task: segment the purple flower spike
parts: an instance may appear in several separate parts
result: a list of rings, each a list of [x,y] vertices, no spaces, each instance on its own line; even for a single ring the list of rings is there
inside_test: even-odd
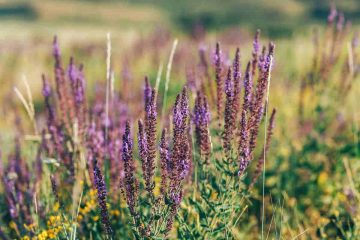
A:
[[[43,82],[43,87],[42,92],[43,96],[47,98],[48,97],[51,95],[51,88],[44,75],[42,76]]]
[[[240,82],[241,76],[240,67],[241,69],[240,60],[240,50],[238,47],[236,50],[235,57],[233,63],[233,77],[235,93],[237,96],[240,92],[241,88]]]
[[[250,73],[250,65],[251,67],[250,61],[247,65],[246,72],[245,70],[244,85],[244,100],[243,107],[245,110],[249,110],[251,111],[252,96],[253,86],[252,76]]]
[[[144,101],[145,111],[147,111],[147,107],[149,106],[149,103],[151,99],[151,94],[152,90],[150,84],[149,85],[149,80],[147,76],[145,76],[145,80],[144,95]]]
[[[274,49],[275,47],[273,43],[270,43],[268,52],[264,58],[263,65],[259,70],[259,78],[256,86],[256,90],[254,94],[254,97],[250,97],[251,89],[247,89],[251,87],[251,79],[249,74],[248,76],[249,68],[248,64],[244,81],[245,94],[244,95],[244,101],[241,119],[240,139],[238,156],[240,163],[239,171],[239,175],[243,174],[248,165],[253,158],[253,150],[255,149],[259,128],[260,123],[263,116],[264,108],[264,99],[267,89],[267,87],[271,70],[271,65],[274,53]],[[249,113],[249,119],[246,118]],[[251,111],[247,111],[248,108]],[[249,101],[251,98],[251,102]]]
[[[161,180],[160,191],[163,196],[166,194],[167,186],[167,180],[168,174],[171,170],[172,167],[170,165],[170,158],[169,145],[166,138],[166,129],[163,129],[160,142],[160,156],[161,176]]]
[[[261,47],[259,39],[260,39],[260,31],[259,28],[256,32],[253,43],[252,61],[252,70],[251,72],[252,76],[255,76],[256,68],[258,64],[258,62],[260,62],[258,58],[259,58],[260,49]]]
[[[221,44],[217,43],[214,57],[215,69],[215,79],[217,87],[217,109],[218,119],[220,120],[220,119],[222,115],[222,111],[223,93],[223,80],[221,75],[222,73],[222,65],[221,67],[222,61],[222,54],[220,49],[220,45]],[[221,125],[220,121],[219,122],[219,125]]]
[[[147,153],[146,160],[146,176],[145,180],[146,184],[146,189],[152,198],[153,196],[153,190],[155,186],[155,183],[153,179],[154,175],[156,153],[157,149],[156,144],[156,121],[157,115],[156,100],[155,98],[156,94],[155,89],[150,89],[149,87],[150,92],[150,96],[147,96],[145,100],[146,100],[145,105],[146,103],[145,110],[146,108],[145,117],[145,122],[146,144],[147,148],[146,155]]]
[[[55,34],[53,41],[53,55],[55,59],[55,65],[56,67],[60,67],[60,60],[61,54],[58,42],[57,36]]]
[[[124,164],[124,169],[125,175],[124,180],[126,199],[129,210],[132,216],[137,219],[138,214],[136,210],[137,203],[138,189],[138,182],[135,176],[135,163],[133,157],[133,147],[132,140],[130,134],[130,125],[128,120],[126,123],[125,131],[123,135],[122,155],[122,159]]]
[[[142,169],[146,185],[148,184],[148,180],[147,161],[147,143],[146,136],[144,128],[143,123],[140,119],[138,122],[138,144],[139,154],[141,161],[142,165]]]
[[[236,113],[234,110],[234,85],[231,76],[231,69],[229,68],[225,84],[226,101],[225,105],[224,124],[223,141],[225,152],[228,159],[230,156],[231,148],[232,144],[233,136],[235,125]]]
[[[193,117],[193,121],[195,125],[195,135],[197,143],[197,144],[200,148],[200,155],[204,158],[206,163],[208,163],[211,148],[210,145],[209,127],[210,121],[210,115],[209,108],[206,97],[201,93],[199,92],[198,91],[197,96],[195,103]]]
[[[93,165],[94,171],[94,185],[96,186],[98,199],[98,205],[100,209],[101,220],[108,235],[111,236],[113,231],[112,230],[109,218],[106,200],[107,196],[107,192],[105,183],[104,178],[97,164],[97,161],[95,157],[94,160],[94,167]]]
[[[261,47],[259,39],[260,39],[260,32],[259,28],[256,32],[256,33],[253,43],[253,55],[254,53],[257,57],[259,55]]]
[[[243,108],[241,118],[240,136],[239,153],[239,168],[238,175],[241,176],[244,172],[248,166],[250,162],[249,155],[249,135],[247,119],[247,110]]]

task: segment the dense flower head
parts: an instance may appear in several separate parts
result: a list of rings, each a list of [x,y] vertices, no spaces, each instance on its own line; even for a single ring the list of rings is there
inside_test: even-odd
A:
[[[189,128],[189,108],[187,92],[187,88],[184,86],[182,93],[178,95],[176,99],[175,104],[173,111],[173,145],[172,152],[170,161],[171,168],[169,173],[169,186],[168,195],[170,198],[172,203],[169,217],[167,221],[166,228],[166,234],[171,230],[175,216],[183,195],[182,182],[188,174],[190,169],[190,151],[188,130]]]
[[[217,90],[217,109],[218,119],[220,120],[222,114],[223,96],[223,88],[224,86],[222,76],[222,55],[219,42],[216,45],[215,55],[214,53],[215,74],[215,79]],[[219,120],[219,122],[219,127],[221,124]]]
[[[225,92],[228,97],[233,97],[234,95],[234,82],[232,81],[231,74],[231,68],[229,68],[228,71],[227,76],[225,82]]]
[[[181,100],[181,104],[180,108],[181,108],[182,119],[182,123],[184,127],[186,127],[187,121],[189,114],[189,107],[187,91],[187,87],[185,86],[182,91]]]
[[[210,117],[210,113],[208,103],[205,95],[200,92],[198,92],[195,101],[193,116],[193,120],[195,127],[195,135],[197,143],[200,148],[200,154],[205,157],[205,161],[207,162],[208,161],[208,157],[210,153],[210,138],[209,131]]]
[[[249,134],[247,116],[247,110],[243,108],[241,116],[241,120],[240,125],[241,126],[240,133],[240,139],[238,152],[239,162],[239,168],[238,175],[241,176],[244,172],[248,166],[251,160],[249,157],[250,153],[249,146]]]
[[[177,95],[174,108],[173,109],[173,121],[174,127],[177,126],[175,127],[180,127],[182,122],[182,113],[181,113],[179,105],[180,105],[180,96],[181,98],[180,94],[178,95]]]
[[[82,70],[82,64],[79,68],[74,64],[74,60],[71,56],[70,61],[70,62],[67,69],[67,75],[70,81],[70,86],[72,91],[73,97],[75,101],[76,107],[79,107],[81,103],[83,103],[85,96],[85,81],[84,76]]]
[[[71,56],[70,60],[67,70],[67,74],[72,86],[75,85],[76,79],[78,78],[78,74],[79,74],[78,70],[75,65],[74,60],[73,56],[72,58]]]
[[[43,82],[43,86],[42,93],[44,97],[49,97],[51,94],[51,88],[47,80],[44,75],[42,76]]]
[[[235,53],[235,57],[233,63],[233,77],[235,93],[236,95],[240,93],[241,87],[240,83],[241,77],[241,73],[240,68],[241,70],[240,59],[240,50],[241,49],[237,48]]]
[[[153,179],[154,175],[155,166],[156,150],[157,152],[156,145],[156,139],[157,117],[156,94],[155,89],[151,89],[149,99],[146,99],[145,114],[145,123],[146,145],[146,166],[145,171],[146,169],[145,179],[146,185],[146,189],[151,197],[153,194],[153,190],[155,186],[155,183]]]
[[[131,214],[135,217],[137,216],[136,205],[137,207],[138,184],[135,174],[135,163],[133,157],[133,145],[132,140],[130,134],[130,124],[127,120],[124,135],[123,133],[122,159],[124,166],[124,170],[125,174],[124,179],[124,184],[126,196],[126,200]]]
[[[234,84],[231,73],[231,68],[229,68],[228,71],[227,77],[225,81],[225,88],[226,100],[225,104],[224,121],[223,142],[224,147],[227,157],[229,158],[232,145],[233,135],[234,130],[235,126],[236,114],[237,112],[234,111]]]
[[[142,164],[142,169],[144,177],[145,180],[147,177],[147,169],[146,171],[147,165],[147,145],[146,136],[142,120],[139,120],[138,123],[138,144],[139,154]]]
[[[256,32],[256,33],[253,43],[253,54],[257,56],[258,56],[258,55],[260,52],[261,47],[259,39],[260,37],[260,31],[259,28]]]
[[[259,77],[254,94],[254,96],[249,97],[251,92],[249,88],[251,88],[251,79],[249,73],[249,65],[248,65],[245,76],[244,81],[244,86],[245,90],[243,107],[241,119],[240,140],[238,149],[238,157],[240,161],[239,171],[239,175],[243,174],[243,173],[253,158],[253,152],[256,146],[256,142],[259,130],[260,123],[263,116],[264,108],[264,99],[267,89],[269,83],[269,79],[271,72],[274,50],[274,44],[270,42],[268,53],[264,56],[264,60],[261,66],[259,66]],[[248,100],[251,99],[251,102]]]
[[[145,80],[144,93],[144,106],[146,113],[148,110],[149,104],[151,100],[152,90],[150,85],[149,80],[147,76],[145,76]]]
[[[97,164],[97,160],[95,158],[94,160],[94,167],[93,165],[94,171],[94,184],[97,190],[98,201],[98,205],[100,209],[101,220],[108,235],[111,236],[113,231],[112,230],[109,218],[108,210],[106,200],[107,196],[107,192],[105,183],[104,178]]]
[[[252,95],[253,85],[251,72],[250,71],[251,64],[250,61],[247,65],[244,78],[244,102],[243,107],[245,110],[250,109],[251,109]]]
[[[162,195],[165,195],[167,190],[167,178],[170,171],[171,173],[170,158],[170,151],[168,142],[166,138],[166,129],[163,129],[161,136],[160,144],[159,148],[160,156],[160,160],[161,178],[160,191]]]
[[[199,127],[204,124],[209,124],[210,122],[210,113],[208,104],[205,96],[199,91],[197,93],[197,97],[195,101],[194,111],[193,116],[193,121],[196,126]]]
[[[53,43],[53,55],[56,61],[56,66],[59,66],[60,62],[59,63],[61,55],[60,48],[58,42],[57,36],[54,36]]]

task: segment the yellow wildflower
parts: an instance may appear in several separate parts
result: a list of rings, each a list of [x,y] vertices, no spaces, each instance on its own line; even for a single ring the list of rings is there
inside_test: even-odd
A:
[[[318,185],[322,186],[323,185],[327,182],[328,178],[328,174],[324,171],[323,171],[319,174],[318,179]]]
[[[53,210],[55,212],[57,212],[59,210],[60,206],[60,205],[57,201],[54,205]]]
[[[340,192],[337,193],[337,197],[340,201],[344,202],[348,200],[347,199],[344,193]]]
[[[32,223],[28,225],[26,224],[24,224],[24,228],[28,231],[33,231],[35,226],[35,225],[36,224]]]
[[[110,213],[111,215],[118,216],[120,215],[120,211],[116,209],[117,210],[111,210]]]
[[[83,220],[83,217],[80,213],[77,217],[77,221],[80,222]]]
[[[17,226],[15,222],[13,221],[12,221],[9,223],[9,227],[12,229],[16,230],[17,228]]]
[[[93,189],[92,188],[89,192],[89,195],[92,197],[96,196],[97,192],[97,190]]]

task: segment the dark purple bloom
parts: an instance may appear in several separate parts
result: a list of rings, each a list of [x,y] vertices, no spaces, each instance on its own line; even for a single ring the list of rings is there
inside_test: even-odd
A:
[[[235,57],[233,63],[233,73],[234,89],[235,95],[239,95],[240,93],[241,87],[240,82],[241,76],[240,67],[241,69],[240,62],[240,50],[238,47],[236,50]]]
[[[217,43],[214,57],[215,69],[215,79],[217,87],[217,109],[218,119],[220,120],[220,119],[222,115],[222,111],[223,93],[223,80],[221,75],[222,73],[222,54],[220,49],[220,45],[221,44]],[[219,125],[221,125],[220,121],[219,122]]]
[[[55,59],[55,65],[56,67],[60,67],[61,63],[60,60],[61,62],[61,55],[59,46],[57,38],[57,36],[54,36],[53,43],[53,50],[52,48],[53,55]]]
[[[43,82],[43,88],[42,92],[44,97],[46,111],[47,113],[47,127],[52,139],[52,142],[53,146],[58,154],[62,154],[63,150],[62,142],[63,138],[59,127],[56,121],[56,113],[54,107],[51,102],[51,98],[52,94],[51,88],[47,80],[44,75],[42,76]]]
[[[241,176],[249,165],[251,159],[249,157],[249,135],[247,119],[247,111],[243,108],[241,117],[240,140],[238,155],[239,161],[239,168],[238,175]]]
[[[178,162],[179,163],[178,168],[180,178],[183,179],[186,177],[189,171],[190,167],[190,153],[189,151],[190,149],[188,137],[188,129],[189,109],[187,93],[187,89],[188,88],[184,87],[181,95],[180,106],[179,104],[182,119],[181,120],[181,129],[179,129],[179,132],[181,132],[179,136],[179,142],[181,142],[181,146],[180,147],[181,149],[177,163]]]
[[[246,110],[251,110],[252,98],[253,85],[252,76],[250,72],[250,61],[247,65],[246,72],[245,70],[244,85],[244,99],[243,108]]]
[[[225,151],[228,159],[230,156],[231,147],[233,138],[233,134],[235,126],[236,112],[234,112],[234,84],[232,80],[231,71],[231,69],[229,68],[227,76],[225,83],[225,88],[226,100],[225,105],[224,122],[223,143]]]
[[[253,151],[256,145],[256,142],[260,123],[263,116],[264,106],[264,99],[267,89],[269,78],[271,71],[271,67],[274,51],[274,44],[270,43],[269,47],[269,51],[265,59],[263,68],[260,68],[258,83],[257,82],[255,94],[252,100],[251,110],[250,115],[248,122],[249,126],[248,127],[250,131],[249,150],[249,157],[248,162],[253,159]],[[241,152],[238,153],[241,154]],[[244,101],[245,103],[245,98]]]
[[[160,160],[161,178],[160,191],[163,196],[166,194],[167,188],[167,180],[168,174],[171,170],[170,161],[170,156],[169,145],[166,138],[166,129],[163,129],[161,137],[159,150],[160,152]]]
[[[146,112],[147,110],[148,105],[149,107],[149,103],[151,99],[152,90],[150,84],[149,85],[149,80],[147,76],[145,76],[145,80],[144,93],[144,106]]]
[[[51,88],[44,75],[42,75],[43,82],[43,86],[42,93],[45,98],[46,98],[50,97],[51,93]]]
[[[74,62],[73,56],[72,58],[71,56],[70,60],[67,70],[67,74],[71,84],[73,90],[75,88],[77,77],[78,79],[78,70],[75,65]]]
[[[150,93],[150,97],[146,103],[145,122],[146,144],[147,148],[146,155],[147,153],[146,160],[146,190],[149,192],[150,196],[153,196],[153,190],[155,186],[155,183],[153,179],[154,175],[156,153],[157,149],[156,144],[156,121],[157,116],[156,99],[155,100],[156,93],[154,88]]]
[[[251,72],[252,76],[255,76],[256,69],[259,59],[258,61],[261,46],[260,43],[259,38],[260,40],[260,30],[257,30],[254,39],[253,44],[252,61],[252,68]]]
[[[187,90],[185,86],[182,93],[177,96],[174,108],[173,125],[173,146],[171,158],[170,162],[171,168],[169,174],[169,191],[168,195],[172,201],[171,212],[169,217],[167,221],[166,233],[171,230],[174,218],[182,198],[182,182],[187,175],[189,171],[190,167],[190,151],[188,130],[189,126],[189,114],[188,103]]]
[[[71,131],[72,119],[69,119],[69,110],[71,112],[73,108],[72,107],[72,100],[69,96],[67,83],[65,80],[65,75],[63,67],[62,67],[60,51],[56,35],[54,38],[53,45],[53,54],[55,61],[54,69],[56,88],[57,99],[59,103],[61,122],[69,132]]]
[[[112,230],[109,218],[106,200],[107,196],[107,192],[105,183],[104,178],[98,166],[96,158],[94,158],[93,161],[94,180],[94,184],[97,190],[98,205],[100,209],[101,220],[105,229],[107,234],[111,236],[113,231]]]
[[[147,149],[147,145],[146,134],[144,128],[143,123],[140,119],[138,122],[138,146],[139,154],[142,166],[142,169],[146,185],[150,184],[149,183],[147,167],[147,154],[148,156]]]
[[[252,181],[249,187],[251,189],[254,185],[259,177],[261,173],[263,165],[264,165],[265,156],[269,150],[272,138],[275,121],[276,109],[273,109],[269,122],[269,124],[267,130],[266,142],[265,149],[265,153],[263,150],[262,152],[258,160],[258,161],[254,175],[252,179]]]
[[[259,39],[260,39],[260,31],[259,28],[256,32],[256,33],[253,43],[253,53],[255,56],[259,56],[258,55],[260,52],[261,47]]]
[[[130,125],[128,121],[126,123],[125,131],[123,135],[122,158],[124,166],[125,177],[124,178],[124,184],[126,197],[126,201],[129,208],[131,214],[136,220],[138,216],[136,209],[137,204],[138,188],[138,182],[135,176],[135,162],[133,158],[133,145],[132,140],[130,134]]]
[[[208,163],[208,160],[210,153],[211,148],[210,143],[209,129],[210,119],[210,115],[209,108],[206,97],[201,93],[199,92],[198,91],[197,96],[195,102],[193,117],[193,121],[195,125],[195,135],[197,144],[200,148],[200,155],[204,157],[205,158],[205,162]]]
[[[54,175],[50,175],[51,188],[56,202],[59,203],[60,207],[62,207],[62,205],[60,201],[58,189],[55,177]]]

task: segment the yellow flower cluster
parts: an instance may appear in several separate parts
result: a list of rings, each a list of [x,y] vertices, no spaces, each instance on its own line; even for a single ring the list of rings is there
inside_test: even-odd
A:
[[[57,238],[59,233],[63,230],[63,226],[60,215],[51,215],[47,221],[47,228],[49,229],[43,230],[35,236],[30,238],[29,236],[25,236],[20,239],[25,240],[42,240],[53,239]],[[26,230],[33,232],[34,232],[35,228],[34,230],[35,225],[33,224],[27,225],[25,224],[24,226]]]
[[[80,208],[79,210],[79,214],[77,218],[77,222],[81,222],[85,216],[86,216],[92,211],[95,209],[96,209],[96,198],[97,190],[93,189],[91,189],[88,194],[85,198],[86,203],[85,206]],[[96,221],[98,220],[98,216],[93,217],[93,220]]]
[[[34,231],[36,226],[36,224],[34,223],[32,223],[28,225],[26,224],[24,224],[24,228],[28,231]]]
[[[113,209],[115,210],[110,210],[110,215],[116,216],[120,216],[120,211],[117,209]]]
[[[53,239],[57,238],[57,236],[62,229],[60,226],[58,227],[46,230],[41,231],[39,234],[31,238],[29,236],[25,236],[20,239],[23,240],[42,240]]]

